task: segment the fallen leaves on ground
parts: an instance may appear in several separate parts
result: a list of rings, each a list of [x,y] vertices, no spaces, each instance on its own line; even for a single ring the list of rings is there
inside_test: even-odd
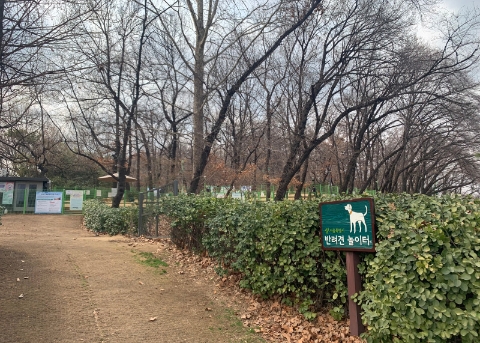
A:
[[[202,278],[209,282],[213,281],[216,288],[213,292],[215,297],[222,296],[222,300],[226,302],[229,306],[236,309],[235,313],[242,321],[244,326],[250,328],[259,333],[269,342],[314,343],[364,343],[365,341],[349,334],[349,320],[337,321],[328,314],[328,310],[317,314],[316,320],[308,321],[294,308],[283,304],[278,296],[269,300],[264,300],[239,287],[240,275],[232,275],[221,277],[214,272],[215,262],[208,257],[196,255],[186,250],[179,249],[168,239],[161,239],[135,238],[130,238],[138,243],[157,244],[157,254],[162,254],[162,258],[170,258],[169,265],[177,265],[178,273],[194,280]],[[211,311],[209,307],[204,311]]]

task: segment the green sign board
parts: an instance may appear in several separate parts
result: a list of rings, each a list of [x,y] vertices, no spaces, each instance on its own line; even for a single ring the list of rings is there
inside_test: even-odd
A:
[[[357,199],[333,202],[319,204],[322,246],[323,250],[335,250],[356,251],[375,252],[374,202],[372,198]]]

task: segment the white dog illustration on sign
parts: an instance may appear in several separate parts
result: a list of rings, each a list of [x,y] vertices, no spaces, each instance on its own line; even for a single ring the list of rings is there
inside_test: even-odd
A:
[[[347,210],[350,216],[350,233],[356,233],[356,223],[359,223],[359,231],[360,233],[362,228],[361,224],[363,223],[363,224],[365,228],[365,232],[367,232],[367,228],[365,220],[365,216],[366,216],[368,211],[367,206],[365,206],[366,210],[365,214],[363,214],[359,212],[354,212],[352,209],[352,205],[348,203],[345,207],[345,210]]]

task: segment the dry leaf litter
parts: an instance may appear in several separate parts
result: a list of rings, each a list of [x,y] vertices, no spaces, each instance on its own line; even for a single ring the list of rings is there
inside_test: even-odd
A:
[[[259,333],[269,342],[306,343],[341,343],[345,342],[358,343],[365,343],[365,340],[349,335],[349,320],[337,321],[328,314],[328,310],[322,313],[318,313],[316,319],[312,321],[306,320],[297,310],[282,303],[279,298],[264,300],[239,287],[240,275],[232,275],[225,277],[218,276],[214,270],[215,264],[212,259],[193,254],[189,251],[179,249],[168,239],[154,239],[132,237],[129,246],[135,246],[139,244],[157,244],[157,254],[171,266],[178,269],[177,273],[193,280],[203,279],[214,284],[214,296],[221,299],[225,304],[235,310],[235,314],[242,320],[244,326],[252,329]],[[204,310],[209,311],[210,307]]]

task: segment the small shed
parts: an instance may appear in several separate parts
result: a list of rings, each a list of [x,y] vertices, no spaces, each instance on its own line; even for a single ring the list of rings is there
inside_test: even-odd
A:
[[[48,184],[49,180],[45,177],[38,177],[34,178],[28,177],[0,177],[0,206],[5,207],[10,212],[23,212],[21,211],[33,212],[35,209],[36,191],[44,191],[48,189]]]

